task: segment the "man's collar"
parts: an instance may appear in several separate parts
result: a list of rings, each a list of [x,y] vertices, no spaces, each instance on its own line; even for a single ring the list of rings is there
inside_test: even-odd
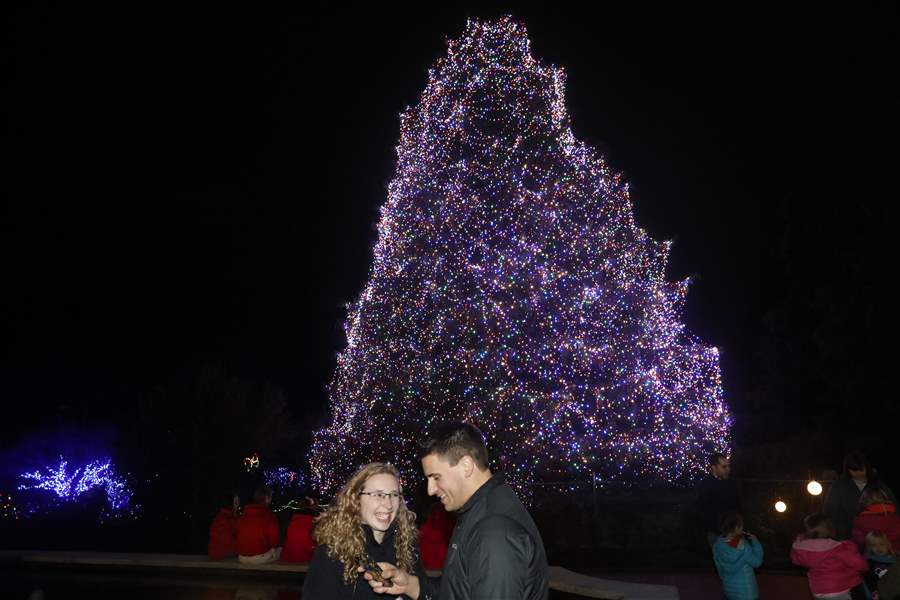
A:
[[[481,498],[487,494],[491,490],[497,487],[505,482],[505,476],[501,474],[494,474],[474,492],[470,498],[465,502],[463,506],[456,511],[458,513],[463,513],[469,510]]]

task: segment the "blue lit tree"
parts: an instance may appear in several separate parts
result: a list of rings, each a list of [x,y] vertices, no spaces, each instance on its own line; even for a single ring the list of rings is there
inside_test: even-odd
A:
[[[20,475],[18,489],[29,498],[29,512],[35,513],[50,510],[63,504],[76,503],[82,499],[98,492],[103,493],[104,507],[101,517],[118,517],[132,514],[134,507],[131,502],[133,494],[125,477],[118,475],[110,458],[96,460],[70,470],[68,461],[60,456],[58,465],[27,471]]]
[[[455,419],[471,421],[485,430],[496,464],[517,487],[542,477],[582,479],[591,472],[611,478],[682,479],[698,471],[704,451],[727,448],[731,418],[723,401],[717,351],[688,334],[679,318],[688,283],[665,280],[669,243],[653,241],[635,222],[627,185],[593,150],[573,137],[564,103],[564,72],[534,59],[524,26],[509,17],[493,23],[472,22],[430,71],[420,103],[402,114],[397,170],[381,213],[372,269],[359,300],[349,307],[346,340],[330,390],[331,424],[315,434],[311,458],[313,479],[323,491],[334,489],[357,465],[375,459],[395,461],[409,477],[415,474],[416,441],[431,422]]]

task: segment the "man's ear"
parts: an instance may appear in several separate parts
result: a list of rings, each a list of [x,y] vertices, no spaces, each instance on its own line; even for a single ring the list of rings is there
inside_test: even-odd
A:
[[[460,459],[463,469],[463,473],[466,478],[470,477],[474,471],[475,465],[474,460],[470,456],[466,455]]]

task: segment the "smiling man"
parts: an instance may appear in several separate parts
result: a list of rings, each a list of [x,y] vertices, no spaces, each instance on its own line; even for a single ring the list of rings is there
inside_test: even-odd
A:
[[[422,444],[421,461],[428,484],[428,493],[439,498],[446,510],[455,512],[458,519],[443,568],[439,597],[443,600],[483,598],[538,600],[548,597],[548,573],[547,560],[540,533],[528,512],[501,475],[491,475],[488,454],[481,432],[474,426],[463,423],[449,423],[440,427]]]
[[[424,473],[428,481],[428,493],[439,498],[445,509],[457,513],[457,522],[443,567],[438,598],[445,600],[489,599],[496,600],[546,600],[548,596],[548,569],[546,556],[540,533],[528,512],[501,475],[493,475],[489,468],[488,453],[481,432],[474,426],[463,423],[449,423],[441,426],[421,444],[421,460]],[[428,584],[390,565],[385,565],[384,574],[395,584],[389,589],[370,580],[370,584],[377,593],[404,594],[414,598],[431,596]]]

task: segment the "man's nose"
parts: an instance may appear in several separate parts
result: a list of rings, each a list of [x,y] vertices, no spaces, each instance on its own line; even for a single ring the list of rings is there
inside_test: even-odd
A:
[[[428,481],[427,488],[427,492],[429,496],[431,496],[436,495],[437,491],[436,486],[433,481],[429,479]]]

